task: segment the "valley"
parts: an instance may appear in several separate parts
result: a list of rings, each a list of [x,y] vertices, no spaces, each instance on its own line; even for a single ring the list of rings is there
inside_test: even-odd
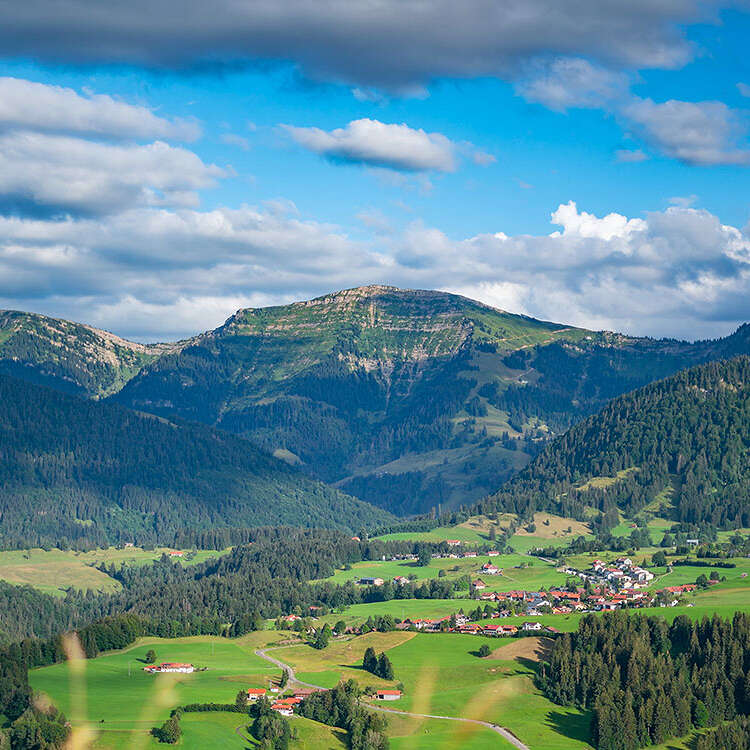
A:
[[[6,709],[0,733],[17,750],[28,736],[71,736],[76,747],[98,750],[174,746],[309,750],[414,750],[457,747],[535,750],[693,748],[744,716],[745,647],[750,611],[750,363],[747,325],[725,339],[692,343],[630,338],[516,316],[455,295],[373,285],[290,305],[239,311],[216,330],[174,344],[134,345],[86,326],[7,313],[0,343],[0,513],[0,701]],[[721,640],[726,669],[684,685],[686,669],[706,670],[701,648]],[[613,729],[612,705],[625,706],[628,747]],[[641,679],[637,659],[664,678],[658,693]],[[592,687],[576,692],[575,681],[611,691],[605,705]],[[649,701],[673,707],[658,715]]]

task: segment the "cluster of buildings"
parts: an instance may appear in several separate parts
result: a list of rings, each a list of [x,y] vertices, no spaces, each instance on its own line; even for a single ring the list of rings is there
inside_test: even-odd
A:
[[[166,662],[158,665],[148,665],[143,668],[144,671],[150,674],[159,673],[191,673],[195,671],[194,665],[185,663],[176,663]]]
[[[270,708],[282,715],[288,717],[293,715],[294,711],[294,707],[301,703],[306,697],[316,692],[324,692],[320,690],[301,688],[296,690],[289,695],[282,697],[275,697],[272,702]],[[376,691],[374,697],[379,700],[390,701],[399,699],[402,695],[402,691],[395,689],[381,689]],[[268,692],[265,688],[247,688],[247,696],[249,702],[255,702],[267,696]],[[278,692],[278,688],[272,688],[270,692]]]
[[[566,568],[565,572],[571,575],[575,575],[583,580],[587,580],[600,584],[606,584],[619,589],[639,588],[645,586],[654,579],[654,574],[646,569],[634,564],[630,558],[622,557],[609,564],[597,559],[593,561],[589,569],[582,571],[572,568]]]
[[[520,626],[491,623],[472,623],[467,616],[459,613],[450,617],[445,617],[433,619],[407,619],[396,625],[397,629],[405,630],[413,628],[422,632],[452,632],[475,635],[499,636],[512,636],[522,632],[539,632],[556,633],[557,629],[543,626],[540,622],[524,622]],[[494,613],[490,619],[495,619],[500,614]]]

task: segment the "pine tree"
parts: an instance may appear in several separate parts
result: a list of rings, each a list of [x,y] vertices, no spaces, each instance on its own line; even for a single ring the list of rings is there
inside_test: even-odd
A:
[[[363,669],[373,674],[377,673],[378,665],[378,660],[375,651],[373,647],[367,647],[363,660]]]

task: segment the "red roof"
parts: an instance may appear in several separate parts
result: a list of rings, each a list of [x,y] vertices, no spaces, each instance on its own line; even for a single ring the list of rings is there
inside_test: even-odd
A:
[[[248,688],[247,690],[247,694],[250,695],[259,695],[261,696],[266,694],[266,689],[264,688]]]
[[[377,691],[378,696],[379,695],[398,695],[400,696],[402,694],[400,690],[392,689],[382,689]]]

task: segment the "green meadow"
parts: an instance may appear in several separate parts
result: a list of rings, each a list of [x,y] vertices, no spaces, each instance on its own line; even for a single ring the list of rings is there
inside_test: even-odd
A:
[[[348,570],[339,570],[327,580],[339,584],[358,580],[362,577],[378,577],[391,581],[395,576],[415,577],[417,581],[441,578],[453,580],[467,575],[471,580],[482,578],[488,591],[508,591],[516,589],[537,590],[541,587],[564,585],[568,577],[556,571],[556,565],[528,555],[516,554],[508,554],[494,557],[480,555],[475,558],[454,559],[450,558],[433,559],[425,566],[419,566],[415,561],[370,561],[353,564]],[[481,566],[489,561],[502,570],[502,574],[493,576],[482,574]],[[468,596],[468,589],[455,596]]]
[[[151,727],[167,718],[172,707],[197,702],[233,702],[240,687],[265,686],[269,677],[280,671],[254,654],[254,649],[279,637],[271,631],[262,631],[234,640],[205,636],[177,639],[144,638],[128,649],[108,653],[91,660],[67,662],[32,670],[29,674],[30,684],[36,690],[48,696],[74,723],[95,726],[99,729],[118,729],[145,726]],[[157,662],[168,661],[188,662],[208,669],[192,674],[148,674],[143,671],[146,652],[151,649],[155,650]]]
[[[55,549],[45,550],[37,548],[24,550],[0,551],[0,579],[16,585],[28,584],[45,593],[62,596],[68,588],[110,592],[119,590],[119,582],[92,566],[96,564],[116,565],[144,565],[160,558],[163,553],[172,551],[166,548],[147,550],[135,547],[98,549],[87,552]],[[224,554],[229,550],[221,551],[203,550],[178,559],[182,564],[191,565]]]

